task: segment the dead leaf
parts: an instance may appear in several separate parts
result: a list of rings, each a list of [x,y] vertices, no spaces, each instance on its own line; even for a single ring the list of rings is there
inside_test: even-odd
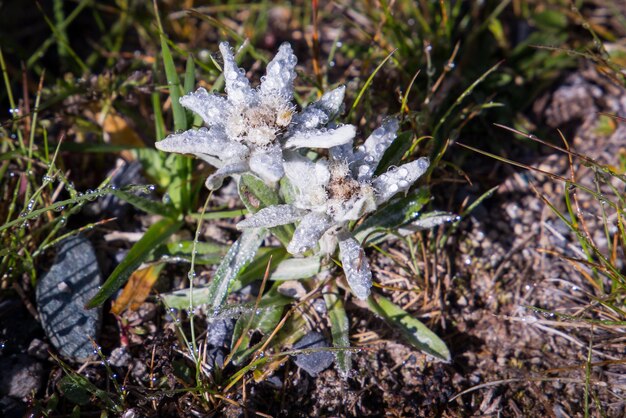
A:
[[[130,277],[121,294],[112,304],[111,311],[113,314],[118,315],[126,309],[135,310],[145,301],[156,281],[164,264],[159,264],[136,270]]]
[[[140,147],[145,147],[145,145],[141,138],[133,128],[132,128],[124,117],[111,109],[106,115],[102,124],[102,128],[109,143],[113,145]],[[134,159],[134,155],[131,150],[121,151],[121,156],[128,161]],[[98,120],[101,120],[102,114],[98,114]]]

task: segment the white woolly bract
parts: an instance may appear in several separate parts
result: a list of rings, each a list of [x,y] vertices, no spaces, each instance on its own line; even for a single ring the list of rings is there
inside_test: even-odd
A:
[[[180,98],[180,104],[199,115],[209,129],[204,128],[173,134],[155,145],[162,151],[194,155],[221,169],[205,182],[208,188],[218,188],[226,176],[250,171],[272,186],[284,176],[283,148],[328,148],[349,142],[355,134],[355,128],[350,125],[333,128],[326,127],[341,110],[345,89],[340,87],[325,94],[318,101],[311,104],[299,113],[295,113],[293,98],[297,59],[288,43],[281,44],[276,55],[269,63],[258,88],[253,88],[243,69],[238,67],[233,52],[228,44],[224,42],[218,45],[223,58],[223,70],[226,96],[212,94],[201,88]]]
[[[353,237],[339,240],[339,249],[340,257],[346,277],[352,291],[359,299],[364,300],[370,295],[372,283],[372,275],[367,258],[358,242]]]

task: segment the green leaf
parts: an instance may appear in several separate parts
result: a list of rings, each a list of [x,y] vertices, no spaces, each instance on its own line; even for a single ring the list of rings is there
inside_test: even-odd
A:
[[[166,129],[161,107],[159,93],[156,91],[151,94],[151,98],[153,109],[155,125],[156,140],[159,141],[165,138]]]
[[[191,92],[195,86],[195,63],[191,54],[187,58],[185,75],[184,80],[184,84],[183,89],[185,95]]]
[[[136,149],[135,153],[143,168],[145,173],[149,179],[163,189],[167,188],[172,181],[173,172],[167,164],[167,159],[169,156],[155,149],[148,148]]]
[[[257,252],[265,237],[266,233],[265,228],[245,230],[235,243],[231,247],[216,270],[216,272],[208,286],[200,288],[194,288],[192,293],[189,288],[162,295],[166,305],[174,308],[185,309],[189,307],[192,300],[194,306],[205,304],[209,305],[209,312],[215,312],[219,310],[225,299],[234,280],[243,269],[248,265]]]
[[[249,347],[250,339],[249,331],[254,330],[258,330],[265,335],[270,334],[282,319],[283,307],[291,302],[291,299],[278,294],[275,286],[262,296],[257,310],[252,309],[241,316],[236,322],[231,343],[232,358],[235,365],[241,364],[244,361],[253,353],[261,342]],[[241,341],[235,351],[235,346],[240,338]]]
[[[411,140],[412,134],[411,132],[405,132],[399,134],[393,141],[382,157],[376,169],[375,175],[379,175],[385,172],[393,165],[401,165],[401,160],[405,153],[411,148],[412,142]]]
[[[192,240],[184,240],[186,241],[171,242],[161,246],[154,251],[154,259],[167,262],[191,262],[194,243]],[[198,242],[196,246],[196,251],[195,264],[204,265],[219,264],[227,252],[229,247],[225,245],[209,242]]]
[[[412,345],[423,352],[435,357],[446,362],[450,362],[451,358],[449,350],[444,342],[421,322],[413,317],[397,305],[382,296],[373,294],[368,300],[368,307],[375,313],[383,318],[391,325],[397,328]]]
[[[160,27],[160,35],[163,63],[165,68],[166,78],[168,83],[174,122],[174,130],[178,132],[188,129],[187,120],[187,115],[185,110],[180,103],[181,93],[180,79],[176,71],[176,67],[168,45],[167,38]],[[177,155],[175,156],[176,166],[176,175],[168,188],[168,192],[172,200],[172,203],[184,213],[188,212],[191,202],[190,187],[191,161],[188,157]],[[193,61],[191,58],[192,64],[187,63],[187,67],[193,69]]]
[[[313,257],[297,258],[292,258],[282,261],[270,275],[269,279],[275,281],[280,281],[306,279],[314,276],[320,272],[321,268],[321,257],[317,256],[311,256]]]
[[[90,394],[88,402],[93,403],[91,396],[95,396],[103,402],[105,408],[110,411],[120,413],[122,412],[122,408],[113,397],[114,395],[97,387],[86,378],[76,372],[56,356],[52,355],[54,360],[63,370],[66,374],[59,382],[60,387],[66,397],[80,405],[84,402],[88,394]]]
[[[72,402],[78,405],[85,405],[89,403],[91,399],[91,395],[90,391],[86,388],[83,381],[76,379],[71,376],[67,375],[62,377],[58,384],[59,388],[63,394],[63,396]]]
[[[244,203],[250,212],[254,213],[262,208],[275,205],[280,204],[280,199],[275,190],[265,184],[265,182],[259,178],[249,173],[245,173],[241,175],[239,186],[239,192]]]
[[[567,16],[559,11],[553,10],[544,10],[543,12],[537,13],[532,16],[532,19],[539,29],[543,32],[557,32],[566,28],[568,23],[568,19]]]
[[[325,293],[324,298],[330,319],[333,346],[337,348],[350,348],[349,335],[349,321],[342,301],[338,295],[336,285],[332,285],[329,292]],[[346,378],[351,368],[351,352],[348,350],[341,350],[336,353],[336,361],[338,369],[342,377]]]
[[[281,203],[280,199],[276,191],[265,184],[262,180],[255,176],[247,173],[241,175],[238,186],[239,190],[239,194],[244,204],[250,213],[255,213],[259,210],[266,207],[277,205]],[[291,225],[284,225],[268,229],[285,247],[287,247],[293,235],[295,228]]]
[[[258,255],[233,282],[231,286],[232,291],[238,290],[256,280],[262,279],[265,273],[267,267],[271,259],[270,273],[276,269],[276,268],[287,255],[286,251],[283,247],[271,248],[264,247],[260,250]]]
[[[415,192],[398,200],[393,201],[370,216],[354,230],[355,237],[361,242],[369,236],[373,232],[377,230],[382,230],[390,228],[395,228],[413,221],[421,215],[421,210],[430,200],[430,194],[428,188],[420,188]]]
[[[181,90],[180,79],[177,73],[176,68],[165,34],[161,31],[160,37],[162,53],[162,57],[166,75],[167,82],[169,87],[169,91],[174,119],[174,127],[175,131],[187,130],[187,124],[186,113],[179,101],[181,94]]]
[[[399,234],[404,236],[409,235],[417,231],[432,229],[440,225],[456,221],[460,218],[451,213],[442,211],[431,211],[433,212],[426,213],[422,215],[417,219],[406,225],[398,229]]]
[[[184,222],[168,218],[164,218],[154,224],[147,230],[139,241],[135,243],[121,263],[117,266],[95,296],[87,303],[86,308],[90,309],[98,306],[102,304],[122,286],[124,285],[132,273],[140,266],[142,262],[148,258],[149,254],[166,240],[174,233],[180,229]]]
[[[370,75],[361,89],[358,94],[346,118],[349,119],[351,115],[358,105],[365,91],[369,88],[372,83],[375,76],[378,72],[384,65],[393,55],[397,50],[395,49],[389,53],[385,58],[374,70]]]

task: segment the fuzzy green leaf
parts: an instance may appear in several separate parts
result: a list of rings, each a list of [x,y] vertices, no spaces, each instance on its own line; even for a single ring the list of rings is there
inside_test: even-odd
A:
[[[167,262],[191,262],[194,243],[191,239],[185,241],[171,242],[164,245],[155,250],[154,255],[155,259]],[[195,249],[196,251],[195,264],[202,265],[208,265],[220,263],[222,259],[227,252],[229,247],[224,245],[211,242],[198,242]]]
[[[233,281],[238,275],[251,261],[257,252],[265,237],[266,233],[266,229],[252,229],[244,231],[234,244],[230,248],[217,269],[216,272],[208,286],[200,288],[194,288],[192,294],[190,289],[186,289],[162,295],[167,306],[182,309],[187,309],[190,305],[191,300],[194,306],[205,304],[209,305],[209,312],[217,312],[222,305],[232,285]]]
[[[324,298],[328,311],[332,334],[333,346],[337,348],[350,348],[349,335],[349,321],[342,301],[336,292],[336,287],[333,287],[333,291],[324,294]],[[342,377],[346,378],[351,368],[351,352],[348,350],[342,350],[336,352],[336,363],[339,371]]]
[[[293,280],[306,279],[314,276],[320,272],[321,268],[321,257],[315,256],[310,257],[300,258],[292,258],[282,261],[270,275],[270,280],[279,281]]]
[[[435,357],[445,362],[450,362],[451,358],[449,350],[444,342],[421,322],[392,302],[381,296],[373,294],[368,300],[368,307],[375,313],[383,318],[391,325],[397,328],[412,345],[423,352]]]

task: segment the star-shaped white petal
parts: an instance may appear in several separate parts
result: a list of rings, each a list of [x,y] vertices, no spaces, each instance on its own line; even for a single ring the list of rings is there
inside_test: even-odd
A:
[[[249,151],[246,146],[238,142],[228,141],[225,133],[220,129],[208,129],[204,127],[196,130],[190,130],[175,134],[170,135],[161,141],[155,144],[156,148],[162,151],[189,154],[203,154],[220,157],[223,161],[240,160],[246,156]]]
[[[295,67],[297,63],[297,58],[293,53],[291,46],[287,43],[283,43],[279,48],[278,52],[274,58],[268,64],[265,77],[262,80],[260,87],[261,94],[269,96],[276,95],[290,99],[293,93],[293,83],[296,76]]]

